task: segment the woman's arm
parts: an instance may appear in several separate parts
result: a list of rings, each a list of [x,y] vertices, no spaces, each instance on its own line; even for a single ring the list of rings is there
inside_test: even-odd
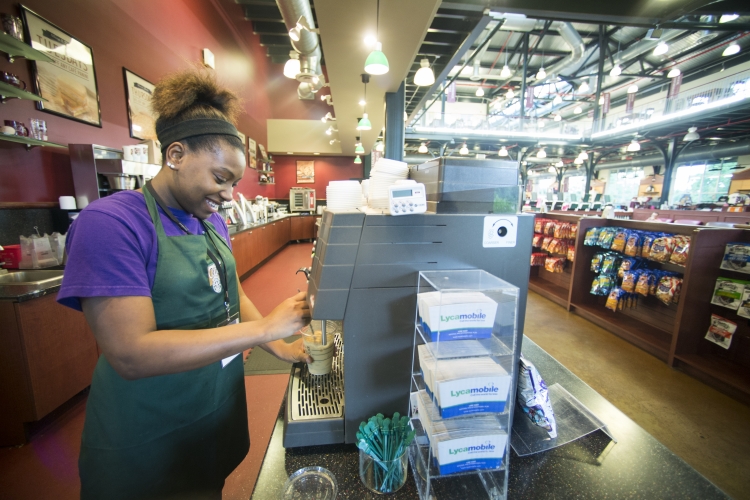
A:
[[[302,339],[299,339],[292,343],[288,343],[282,340],[277,340],[263,344],[259,344],[258,346],[282,360],[293,363],[303,361],[307,363],[311,363],[312,359],[304,350],[302,343]],[[239,277],[237,277],[239,295],[240,299],[240,313],[243,322],[251,321],[258,321],[263,319],[262,315],[254,305],[250,299],[246,296],[240,282]]]
[[[280,303],[267,317],[218,328],[199,330],[157,330],[151,297],[134,296],[81,298],[81,302],[84,314],[104,355],[113,367],[124,379],[134,379],[181,372],[199,368],[250,348],[289,336],[304,326],[309,320],[310,312],[306,302],[306,293],[302,292]],[[251,308],[249,313],[242,311],[243,303],[241,300],[241,314],[260,315],[249,300],[245,297]]]

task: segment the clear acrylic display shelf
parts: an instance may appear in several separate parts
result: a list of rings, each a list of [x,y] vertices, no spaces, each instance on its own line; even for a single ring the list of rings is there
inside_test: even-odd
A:
[[[507,495],[508,467],[511,431],[519,357],[517,324],[519,292],[518,288],[482,270],[420,271],[419,278],[412,369],[410,419],[417,436],[410,447],[409,458],[421,500],[454,498],[458,491],[471,492],[471,498],[505,499]],[[480,393],[488,387],[495,393],[492,398]]]

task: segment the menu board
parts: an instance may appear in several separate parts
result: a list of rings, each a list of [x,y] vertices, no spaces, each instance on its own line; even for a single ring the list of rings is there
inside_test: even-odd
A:
[[[79,121],[101,127],[101,121],[97,83],[94,66],[92,49],[66,32],[41,17],[32,11],[22,6],[22,10],[29,39],[33,48],[42,52],[51,58],[53,62],[34,61],[36,92],[47,101],[36,102],[39,109]]]
[[[155,115],[151,107],[151,100],[155,86],[151,83],[123,67],[125,81],[130,129],[130,137],[143,140],[157,140],[155,129]]]

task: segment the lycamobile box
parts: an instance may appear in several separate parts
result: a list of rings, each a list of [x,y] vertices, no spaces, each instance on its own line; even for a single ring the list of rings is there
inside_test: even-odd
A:
[[[426,334],[433,342],[438,341],[489,338],[492,334],[493,327],[497,310],[497,303],[485,295],[479,292],[457,293],[449,293],[429,292],[418,295],[418,305],[423,328]]]
[[[441,474],[487,469],[496,469],[501,467],[508,438],[506,433],[497,433],[441,441],[437,443],[438,452],[435,458]]]
[[[503,375],[481,376],[449,381],[438,382],[437,397],[442,418],[450,418],[481,413],[501,413],[505,410],[511,378],[507,373]]]

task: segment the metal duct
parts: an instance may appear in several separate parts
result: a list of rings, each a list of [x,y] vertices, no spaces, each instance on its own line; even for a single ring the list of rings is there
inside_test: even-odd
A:
[[[551,27],[559,32],[564,41],[571,48],[571,54],[549,68],[545,68],[548,75],[558,75],[576,65],[581,63],[586,55],[586,47],[583,40],[570,22],[553,22]]]
[[[664,30],[660,38],[658,39],[643,39],[633,44],[628,48],[613,55],[614,64],[622,64],[632,60],[645,53],[654,49],[660,42],[667,42],[685,33],[683,30]],[[609,67],[605,67],[605,74],[612,68],[611,64]],[[586,68],[590,67],[595,65],[591,65]]]
[[[300,55],[301,72],[296,76],[300,84],[297,96],[301,99],[312,99],[311,94],[316,91],[313,77],[322,75],[320,64],[322,57],[318,34],[306,30],[300,30],[300,40],[296,41],[291,40],[292,46]],[[310,28],[315,29],[314,20],[309,0],[276,0],[287,30],[289,31],[296,27],[298,20],[304,16]]]

